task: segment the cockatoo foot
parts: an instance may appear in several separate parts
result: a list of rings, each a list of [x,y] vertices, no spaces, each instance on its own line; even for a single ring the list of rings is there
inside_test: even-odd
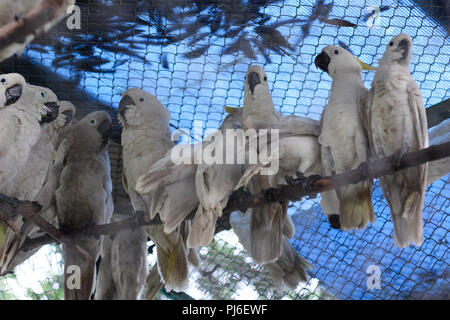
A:
[[[340,220],[340,216],[337,214],[329,214],[331,215],[327,215],[328,220],[330,224],[333,229],[339,229],[340,231],[341,227]]]

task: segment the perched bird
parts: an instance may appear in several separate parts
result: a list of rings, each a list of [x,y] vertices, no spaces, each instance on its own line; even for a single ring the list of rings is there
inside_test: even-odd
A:
[[[318,130],[317,121],[293,115],[284,115],[275,110],[272,98],[269,91],[268,83],[268,79],[264,69],[259,66],[254,65],[249,68],[245,77],[244,96],[244,105],[242,118],[243,124],[245,130],[252,129],[256,130],[263,129],[276,129],[285,130],[285,135],[294,134],[317,134]]]
[[[241,107],[232,111],[224,120],[217,132],[206,139],[207,141],[203,143],[203,152],[208,153],[210,152],[216,155],[221,155],[222,159],[218,159],[217,163],[205,163],[205,161],[197,165],[195,176],[195,187],[196,193],[199,203],[194,217],[192,221],[191,231],[188,237],[188,246],[192,248],[209,245],[214,236],[217,218],[222,217],[222,211],[226,206],[230,196],[245,171],[246,167],[245,163],[237,163],[237,156],[240,149],[244,147],[245,140],[239,138],[239,132],[242,133],[241,138],[243,138],[242,111]],[[226,157],[231,154],[235,155],[234,159],[228,163]],[[234,133],[237,137],[236,142]]]
[[[320,174],[321,168],[318,160],[320,156],[320,150],[317,138],[319,131],[319,123],[313,120],[293,115],[286,116],[276,111],[269,91],[267,75],[260,66],[250,66],[245,78],[243,117],[243,125],[246,130],[277,129],[279,133],[279,141],[271,139],[264,147],[259,146],[258,153],[267,155],[269,150],[278,151],[278,155],[271,154],[270,164],[279,170],[265,175],[259,174],[250,166],[244,174],[244,180],[249,181],[245,183],[249,191],[254,194],[261,193],[282,183],[286,183],[286,176],[291,176],[299,172],[308,175]],[[286,213],[288,202],[276,202],[252,209],[251,232],[250,236],[251,242],[250,254],[257,263],[263,264],[272,262],[277,260],[281,253],[282,241],[282,235],[285,229],[292,230],[288,233],[288,237],[292,237],[294,230],[292,222]],[[273,145],[277,141],[278,145]],[[271,193],[266,193],[269,197]]]
[[[326,46],[315,60],[315,65],[332,77],[332,86],[328,103],[322,114],[321,121],[321,129],[319,140],[321,147],[321,160],[325,175],[339,174],[356,168],[368,159],[369,144],[359,112],[367,96],[368,91],[363,84],[361,76],[361,70],[370,69],[344,48],[337,46]],[[336,189],[336,193],[339,201],[340,226],[345,230],[357,228],[361,229],[366,227],[369,222],[374,222],[375,216],[372,204],[371,190],[372,182],[367,180],[356,184],[352,184]],[[337,209],[335,205],[330,205],[332,211]],[[335,197],[331,192],[330,197]]]
[[[50,90],[29,85],[25,85],[25,82],[21,76],[16,74],[12,75],[5,75],[0,77],[0,83],[9,83],[6,91],[0,86],[0,90],[4,92],[8,97],[4,106],[0,108],[0,168],[2,168],[0,175],[0,190],[4,190],[26,163],[32,148],[36,143],[39,137],[41,131],[41,127],[54,120],[58,115],[58,109],[57,98]],[[5,267],[3,259],[8,248],[8,239],[10,239],[10,227],[16,234],[18,231],[13,222],[8,220],[0,223],[0,274]],[[11,99],[17,101],[11,104],[7,104]],[[17,94],[21,94],[20,99],[17,100]],[[19,78],[20,85],[15,82]],[[17,86],[23,87],[23,94],[21,89]],[[16,80],[12,82],[11,77]],[[16,89],[11,89],[11,85]]]
[[[297,254],[299,253],[291,246],[287,236],[283,236],[282,240],[280,256],[274,262],[268,263],[263,265],[264,270],[268,271],[272,278],[275,287],[280,293],[288,288],[294,290],[300,282],[304,282],[308,280],[307,271],[313,266]],[[235,233],[238,237],[245,250],[249,252],[251,245],[250,234],[251,214],[249,211],[245,213],[237,212],[230,213],[230,223]]]
[[[436,161],[428,162],[427,182],[426,185],[429,185],[436,181],[440,179],[444,176],[450,173],[450,157],[447,157]],[[438,125],[434,127],[429,131],[429,135],[430,145],[435,145],[450,142],[450,119],[446,119]]]
[[[55,192],[59,186],[61,173],[64,166],[64,160],[67,141],[64,139],[59,145],[56,151],[55,151],[53,164],[41,189],[34,199],[37,202],[42,206],[42,208],[39,214],[41,218],[54,225],[57,227],[56,210],[57,212]],[[41,248],[39,247],[29,250],[23,250],[22,246],[27,239],[33,239],[45,235],[45,232],[43,231],[30,220],[26,220],[20,229],[16,233],[17,236],[14,240],[12,244],[8,246],[8,254],[14,258],[8,263],[3,263],[0,275],[7,273],[36,253]]]
[[[148,255],[146,242],[147,238],[146,232],[142,229],[136,230],[125,230],[104,237],[103,247],[101,255],[101,260],[99,268],[97,285],[94,300],[136,300],[140,298],[146,282],[148,271],[147,255]],[[115,213],[112,217],[111,222],[119,221],[128,218],[128,215]]]
[[[152,193],[158,195],[155,199],[155,203],[161,218],[164,222],[164,228],[166,232],[173,232],[191,213],[195,213],[187,240],[188,247],[193,248],[209,244],[214,236],[216,221],[222,214],[222,209],[226,206],[229,197],[245,170],[245,164],[227,164],[225,159],[221,159],[217,162],[209,163],[203,159],[203,151],[207,154],[216,153],[224,156],[228,153],[236,152],[237,143],[232,145],[233,139],[228,140],[226,136],[226,129],[242,130],[242,109],[236,108],[226,117],[217,131],[206,138],[204,142],[192,145],[177,145],[168,152],[165,157],[154,164],[145,175],[140,177],[136,186],[137,190],[142,193]],[[182,154],[178,160],[173,162],[172,154],[179,154],[183,150]],[[227,146],[234,149],[226,150]]]
[[[11,181],[27,160],[32,147],[35,145],[39,138],[42,127],[56,119],[58,115],[59,106],[56,95],[50,89],[26,84],[20,99],[13,103],[0,109],[0,136],[1,140],[0,145],[0,166],[3,170],[0,174],[0,190],[3,190]],[[11,92],[11,88],[5,92]],[[19,77],[19,74],[13,77]],[[23,83],[19,85],[23,87]],[[20,89],[13,89],[15,91]]]
[[[95,224],[104,224],[109,223],[113,210],[112,191],[112,184],[110,174],[110,164],[107,149],[108,140],[112,133],[112,124],[110,116],[101,110],[87,115],[74,126],[66,139],[63,166],[60,177],[59,186],[56,191],[56,204],[59,227],[64,232],[68,232]],[[103,237],[96,238],[80,235],[77,239],[77,244],[87,252],[87,257],[74,248],[64,244],[62,246],[62,252],[64,263],[64,291],[66,300],[86,300],[90,298],[94,290],[96,278],[96,262],[101,252]]]
[[[75,108],[72,103],[62,100],[59,104],[59,114],[55,121],[52,122],[42,129],[37,142],[32,148],[29,156],[24,166],[19,171],[15,177],[2,192],[12,197],[16,197],[20,200],[33,200],[44,184],[53,164],[54,153],[60,142],[64,131],[67,133],[71,126],[71,123],[75,113]]]
[[[23,89],[25,87],[26,83],[25,79],[19,74],[15,73],[6,74],[0,75],[0,108],[10,105],[14,103],[19,100],[22,95]]]
[[[60,107],[59,114],[56,120],[52,122],[42,129],[38,140],[32,148],[29,156],[26,162],[6,188],[0,192],[9,196],[14,197],[20,200],[26,200],[30,201],[34,200],[48,179],[52,169],[54,153],[59,144],[61,137],[70,129],[72,120],[75,113],[75,107],[69,102],[65,101],[59,103]],[[33,229],[33,222],[24,223],[19,216],[14,223],[15,227],[20,231],[16,234],[13,230],[8,230],[6,249],[3,256],[0,256],[0,272],[5,272],[4,268],[9,269],[11,268],[10,264],[23,242]],[[24,224],[26,227],[22,228]]]
[[[67,8],[71,5],[75,5],[75,0],[65,0],[62,6],[57,8],[55,17],[49,22],[37,28],[31,33],[27,34],[21,39],[16,39],[18,41],[0,50],[0,62],[14,55],[20,55],[24,50],[26,46],[34,40],[37,35],[47,31],[56,24],[64,17],[67,15]],[[35,10],[42,5],[43,0],[2,0],[2,9],[0,13],[0,28],[4,27],[9,24],[16,23],[22,21],[25,25],[27,21],[25,18],[30,12]]]
[[[119,120],[123,127],[121,138],[123,150],[123,182],[124,188],[130,197],[134,211],[140,211],[149,212],[151,219],[159,212],[157,194],[153,193],[139,193],[135,188],[138,178],[146,173],[153,164],[162,158],[173,145],[169,125],[170,116],[168,110],[152,95],[138,88],[132,88],[124,92],[119,105]],[[146,228],[149,237],[156,244],[158,265],[159,271],[167,290],[182,290],[187,283],[189,270],[188,271],[187,251],[184,236],[188,235],[187,225],[183,225],[169,233],[164,233],[164,225],[154,225]],[[160,212],[161,219],[164,219]]]
[[[409,64],[412,58],[412,40],[408,34],[399,34],[390,41],[383,56],[379,61],[379,65],[373,80],[371,89],[367,99],[367,104],[364,108],[372,155],[376,158],[395,155],[400,159],[403,154],[428,147],[428,136],[427,119],[421,92],[411,75],[409,69]],[[406,247],[413,243],[419,246],[423,240],[422,208],[424,203],[427,174],[427,163],[419,166],[402,170],[393,174],[382,177],[380,181],[384,195],[389,205],[394,224],[395,242],[399,247]]]

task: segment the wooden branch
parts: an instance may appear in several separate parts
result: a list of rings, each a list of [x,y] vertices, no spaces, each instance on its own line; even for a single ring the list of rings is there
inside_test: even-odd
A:
[[[112,222],[108,224],[100,225],[91,225],[79,230],[74,230],[67,234],[70,235],[83,235],[93,237],[99,237],[103,235],[107,235],[117,233],[123,230],[129,229],[134,230],[139,229],[137,228],[153,225],[157,225],[162,224],[158,214],[154,219],[150,220],[148,214],[142,211],[138,211],[129,218],[124,219],[120,221]]]
[[[43,28],[48,23],[52,21],[61,14],[61,12],[65,7],[65,0],[44,0],[41,5],[28,12],[24,18],[12,22],[0,28],[0,51],[15,43],[23,43],[26,41],[26,37],[30,35],[34,35],[38,29]]]
[[[441,102],[426,108],[427,120],[428,124],[428,128],[431,128],[437,125],[443,121],[449,118],[450,118],[450,98]]]
[[[40,209],[36,212],[28,210],[24,210],[19,207],[17,211],[17,214],[21,215],[25,218],[29,219],[35,224],[42,230],[43,230],[55,240],[66,245],[75,249],[87,259],[91,258],[90,257],[89,253],[75,242],[73,238],[64,233],[60,230],[44,219],[37,214],[40,210]]]
[[[55,243],[60,243],[53,238],[53,237],[48,234],[44,234],[44,235],[34,238],[27,238],[20,249],[20,251],[26,252],[29,251],[36,249],[48,244]]]
[[[450,142],[443,144],[435,145],[425,149],[405,154],[399,161],[395,155],[370,161],[361,165],[356,169],[340,174],[328,177],[313,176],[308,178],[300,175],[295,179],[291,179],[290,184],[283,185],[273,191],[270,199],[264,194],[253,195],[243,190],[236,190],[231,196],[227,206],[223,211],[224,215],[218,219],[219,225],[216,229],[216,233],[230,228],[227,216],[232,212],[239,210],[243,211],[247,209],[281,201],[297,201],[306,196],[314,196],[319,193],[331,190],[345,185],[358,183],[365,180],[377,178],[411,167],[450,156]],[[39,245],[51,243],[57,241],[70,244],[73,238],[81,235],[97,237],[114,233],[127,229],[134,229],[151,225],[163,224],[158,214],[154,219],[150,220],[145,212],[139,211],[131,217],[104,225],[95,225],[87,227],[81,230],[77,230],[64,234],[49,223],[40,221],[38,216],[26,213],[22,215],[29,217],[42,229],[52,235],[53,239],[46,236],[26,240],[22,248],[29,251]],[[192,213],[188,218],[193,219]]]
[[[235,191],[223,213],[230,213],[237,210],[241,210],[256,207],[275,202],[286,201],[297,201],[306,196],[313,196],[319,193],[331,190],[345,185],[358,183],[362,181],[372,179],[391,174],[397,171],[416,166],[427,162],[436,160],[450,156],[450,142],[437,145],[421,150],[404,154],[398,164],[397,156],[391,156],[373,160],[362,164],[356,169],[340,174],[329,177],[319,177],[305,178],[299,177],[294,183],[281,186],[278,191],[273,193],[270,200],[265,194],[251,195],[242,190]]]
[[[27,239],[22,246],[20,250],[23,251],[28,251],[47,244],[56,243],[67,243],[67,238],[74,239],[81,236],[85,236],[97,238],[103,235],[107,235],[117,233],[121,231],[129,229],[134,230],[138,228],[153,225],[157,225],[162,224],[158,214],[154,219],[150,220],[148,216],[145,212],[139,211],[132,216],[123,220],[101,225],[89,225],[84,228],[63,233],[52,225],[50,227],[42,225],[37,225],[48,234],[50,229],[54,235],[54,229],[58,230],[57,237],[45,235],[31,239]]]

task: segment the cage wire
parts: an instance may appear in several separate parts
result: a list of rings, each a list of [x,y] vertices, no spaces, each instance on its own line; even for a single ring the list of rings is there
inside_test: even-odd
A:
[[[299,115],[318,120],[327,101],[331,84],[331,78],[316,68],[313,62],[324,46],[331,44],[343,45],[365,62],[376,66],[390,38],[399,33],[407,33],[412,37],[414,58],[410,70],[421,90],[426,108],[450,97],[449,5],[447,1],[296,1],[292,0],[276,1],[237,0],[215,1],[126,1],[85,0],[76,2],[81,10],[81,28],[69,30],[65,20],[30,45],[22,56],[12,58],[0,64],[1,72],[21,72],[29,82],[51,88],[61,100],[70,100],[76,105],[78,117],[97,109],[107,110],[114,116],[123,91],[130,87],[139,87],[153,94],[170,110],[172,126],[190,132],[194,125],[205,131],[218,128],[225,115],[224,106],[242,107],[245,74],[250,64],[263,64],[268,76],[270,89],[276,108],[282,113]],[[185,293],[195,299],[450,299],[448,242],[450,194],[448,175],[427,188],[423,213],[424,227],[424,242],[420,247],[396,248],[393,242],[393,226],[389,210],[378,183],[373,186],[373,200],[377,221],[363,231],[345,232],[331,228],[319,205],[320,196],[291,204],[288,212],[295,223],[296,233],[291,242],[301,255],[315,266],[310,272],[311,279],[294,290],[279,293],[274,290],[269,274],[252,260],[239,243],[232,230],[217,234],[212,244],[200,250],[201,266],[191,273],[189,287]],[[11,273],[0,278],[0,299],[62,299],[62,261],[59,246],[47,245]],[[126,197],[121,180],[121,152],[119,144],[111,143],[109,147],[114,187],[114,197]],[[375,73],[363,72],[363,81],[368,88]],[[371,286],[371,277],[379,272],[380,288]],[[149,263],[154,263],[155,255],[149,255]]]

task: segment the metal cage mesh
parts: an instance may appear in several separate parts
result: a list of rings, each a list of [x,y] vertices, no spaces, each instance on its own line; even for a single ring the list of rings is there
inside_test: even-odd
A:
[[[76,2],[81,9],[81,29],[69,30],[64,21],[28,47],[24,55],[0,63],[0,72],[21,72],[29,82],[52,88],[61,100],[70,100],[76,105],[79,116],[96,109],[108,110],[113,115],[124,90],[129,87],[140,87],[156,96],[170,110],[172,126],[190,131],[195,125],[204,131],[217,128],[225,116],[224,105],[242,107],[244,78],[249,65],[257,63],[265,66],[275,106],[282,112],[319,119],[328,97],[332,79],[314,66],[314,59],[324,46],[331,44],[345,46],[366,63],[376,65],[391,37],[401,32],[410,34],[414,42],[411,74],[421,88],[426,108],[450,97],[450,47],[448,19],[450,9],[447,1],[361,1],[357,3],[343,0],[335,2],[282,0],[274,1],[230,0],[222,1],[123,1],[85,0]],[[200,250],[201,267],[191,273],[191,284],[186,293],[197,299],[448,299],[450,294],[448,240],[450,201],[449,174],[427,188],[424,210],[424,242],[422,246],[399,249],[393,245],[393,226],[388,207],[378,184],[374,184],[373,201],[378,221],[363,231],[345,232],[332,229],[321,211],[318,197],[291,204],[289,211],[296,225],[296,233],[291,242],[301,255],[314,265],[309,283],[300,285],[295,291],[279,293],[272,288],[270,276],[259,266],[254,264],[230,230],[217,234],[213,244]],[[46,246],[12,273],[0,279],[0,299],[62,299],[62,264],[58,246]],[[119,145],[110,144],[114,196],[125,196],[121,183],[121,151]],[[380,270],[380,288],[370,289],[371,265]],[[286,46],[270,32],[261,32],[260,26],[274,27],[289,42]],[[369,88],[374,73],[363,72],[363,81]],[[343,19],[356,25],[346,26],[333,24],[331,19]]]

